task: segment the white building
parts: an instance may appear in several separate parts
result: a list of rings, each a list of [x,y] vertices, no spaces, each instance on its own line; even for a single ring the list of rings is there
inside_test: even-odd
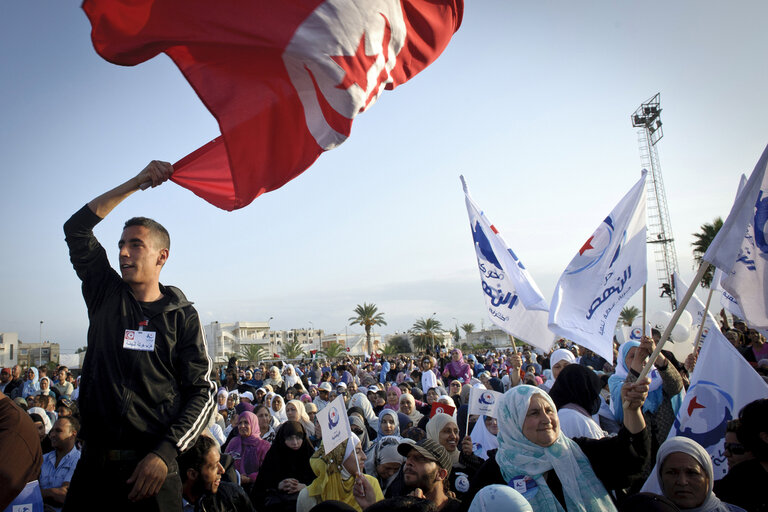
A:
[[[467,343],[470,345],[480,345],[488,343],[495,347],[508,347],[512,345],[508,334],[504,331],[495,327],[494,329],[485,329],[467,334]]]
[[[281,354],[282,345],[295,339],[302,343],[305,351],[320,349],[320,341],[323,335],[323,329],[308,329],[304,328],[278,331],[271,331],[268,322],[243,322],[227,323],[213,322],[204,327],[209,356],[216,363],[226,362],[232,354],[239,354],[242,346],[251,344],[263,346],[269,358],[273,354]]]
[[[367,341],[365,333],[344,333],[340,334],[332,334],[321,337],[321,349],[325,348],[334,343],[338,343],[347,348],[347,353],[351,356],[361,356],[367,353]],[[383,347],[382,340],[382,335],[377,333],[371,333],[371,343],[375,352]]]
[[[9,332],[5,333],[0,333],[0,367],[12,367],[18,363],[18,334]]]

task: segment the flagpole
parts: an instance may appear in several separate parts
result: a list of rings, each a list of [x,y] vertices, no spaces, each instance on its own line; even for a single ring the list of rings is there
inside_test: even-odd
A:
[[[711,286],[710,289],[705,307],[703,312],[701,325],[699,327],[693,349],[694,356],[699,348],[704,327],[707,319],[708,311],[714,290]]]
[[[639,375],[638,380],[644,379],[649,373],[668,338],[673,328],[676,324],[681,316],[694,293],[696,288],[701,281],[707,269],[711,264],[704,259],[686,293],[678,305],[660,340],[645,366]]]
[[[510,339],[513,351],[515,351],[516,353],[516,349],[515,338],[510,334],[508,334],[508,335]]]
[[[644,284],[642,290],[642,337],[644,338],[646,335],[646,302],[647,284]]]

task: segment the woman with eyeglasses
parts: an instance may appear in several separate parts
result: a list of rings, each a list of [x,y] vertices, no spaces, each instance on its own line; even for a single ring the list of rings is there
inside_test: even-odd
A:
[[[262,466],[270,469],[259,473],[250,495],[252,501],[258,510],[272,512],[292,512],[296,510],[296,503],[299,492],[313,481],[315,477],[310,466],[309,460],[314,452],[314,448],[308,438],[306,430],[300,422],[289,420],[279,427],[275,439],[265,457]]]

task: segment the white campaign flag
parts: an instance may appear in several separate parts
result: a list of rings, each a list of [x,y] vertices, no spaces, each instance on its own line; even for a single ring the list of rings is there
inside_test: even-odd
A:
[[[738,418],[739,410],[752,401],[768,397],[768,385],[718,330],[712,330],[707,343],[703,345],[694,370],[691,376],[691,384],[683,401],[668,437],[679,436],[687,437],[695,441],[708,451],[712,459],[715,480],[721,479],[727,472],[727,461],[724,455],[724,439],[728,420]],[[653,492],[651,479],[643,486],[643,491]]]
[[[343,397],[341,395],[317,413],[318,422],[321,427],[323,445],[326,453],[328,453],[351,436],[351,431]]]
[[[520,260],[508,246],[495,228],[470,196],[463,175],[461,178],[478,264],[484,296],[491,321],[509,334],[545,351],[549,351],[554,340],[554,334],[547,328],[548,306],[545,299]]]
[[[723,289],[722,284],[723,273],[721,269],[716,269],[711,286],[715,287],[715,294],[720,297],[720,306],[728,312],[740,319],[744,319],[744,314],[735,298],[729,293]]]
[[[503,395],[502,393],[478,387],[471,387],[470,394],[468,412],[469,415],[483,415],[495,418],[498,418],[497,413],[497,407]]]
[[[768,145],[756,165],[745,185],[739,192],[729,215],[715,238],[702,258],[723,271],[724,275],[721,283],[724,290],[731,294],[744,313],[744,319],[749,326],[758,329],[768,329],[768,298],[765,294],[768,290],[768,254],[768,180],[766,176],[766,167],[768,163]]]
[[[612,338],[621,309],[633,294],[641,289],[647,278],[646,247],[646,179],[647,171],[643,169],[641,179],[636,183],[587,240],[569,264],[559,279],[551,303],[549,327],[554,333],[569,339],[593,351],[609,361],[613,361],[613,349]]]
[[[692,316],[691,341],[695,341],[695,337],[702,323],[702,319],[704,316],[705,305],[694,293],[685,308]],[[687,292],[689,287],[676,271],[673,275],[675,296],[678,304]],[[718,323],[711,311],[707,311],[706,322],[701,337],[701,344],[704,344],[710,332],[714,330],[719,330]]]

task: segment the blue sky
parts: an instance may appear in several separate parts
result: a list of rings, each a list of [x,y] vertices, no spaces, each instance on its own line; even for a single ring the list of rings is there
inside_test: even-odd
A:
[[[115,263],[122,221],[137,214],[156,218],[170,230],[173,249],[161,281],[179,286],[197,306],[203,321],[263,321],[271,316],[274,329],[310,326],[341,333],[356,304],[375,301],[389,323],[382,332],[402,331],[433,312],[445,325],[468,322],[487,325],[459,176],[465,176],[473,196],[527,266],[546,297],[550,297],[560,272],[602,219],[639,177],[640,163],[637,135],[628,116],[644,101],[660,91],[665,135],[658,147],[682,276],[692,279],[691,234],[703,223],[728,214],[740,174],[750,172],[768,140],[765,100],[768,4],[758,1],[598,2],[468,0],[463,24],[442,57],[410,82],[381,96],[376,105],[356,119],[349,141],[324,155],[301,177],[233,213],[221,211],[172,183],[132,196],[98,226],[96,233]],[[0,274],[0,331],[18,332],[22,341],[37,341],[40,320],[44,321],[43,338],[60,342],[65,352],[86,344],[87,318],[77,279],[69,263],[61,227],[68,216],[93,197],[131,177],[153,159],[175,161],[217,135],[217,125],[167,56],[128,69],[99,59],[91,46],[88,21],[75,0],[7,3],[0,21],[0,84],[3,118],[0,146],[2,239]],[[649,309],[665,308],[667,303],[654,300]]]

